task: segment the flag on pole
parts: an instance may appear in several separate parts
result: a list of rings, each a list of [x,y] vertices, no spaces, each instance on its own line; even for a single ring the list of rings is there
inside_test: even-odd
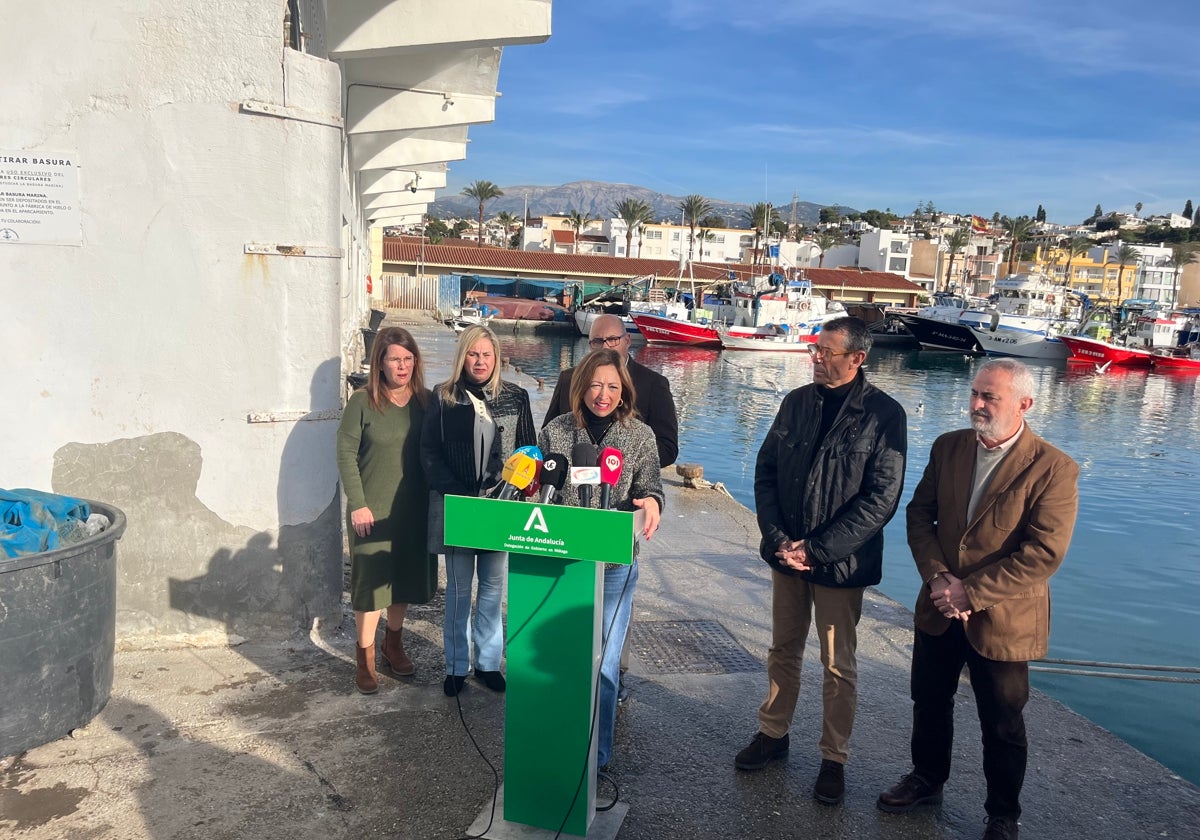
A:
[[[972,215],[971,220],[972,231],[981,232],[988,230],[988,222],[981,217]]]

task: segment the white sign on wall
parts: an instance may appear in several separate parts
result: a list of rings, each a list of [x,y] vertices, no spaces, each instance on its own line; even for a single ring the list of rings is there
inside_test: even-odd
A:
[[[0,246],[7,244],[39,244],[82,245],[81,218],[78,181],[78,156],[72,153],[0,150]]]

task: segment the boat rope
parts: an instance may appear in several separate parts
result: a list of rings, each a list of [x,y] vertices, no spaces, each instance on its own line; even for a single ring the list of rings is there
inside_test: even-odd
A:
[[[1145,665],[1096,661],[1044,658],[1030,663],[1030,670],[1034,672],[1133,680],[1137,680],[1183,684],[1200,684],[1200,676],[1192,677],[1183,677],[1130,673],[1117,673],[1110,671],[1088,670],[1098,668],[1116,669],[1118,671],[1153,671],[1200,675],[1200,668],[1187,666]],[[1075,666],[1073,667],[1044,667],[1046,666]]]

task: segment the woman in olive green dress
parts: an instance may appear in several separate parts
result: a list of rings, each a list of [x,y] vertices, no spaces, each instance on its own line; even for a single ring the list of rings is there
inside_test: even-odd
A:
[[[356,688],[364,695],[379,689],[375,665],[375,642],[380,610],[386,610],[387,622],[381,657],[396,676],[414,673],[413,661],[404,651],[401,635],[408,604],[429,602],[437,589],[436,557],[427,551],[428,487],[420,460],[420,438],[429,392],[424,386],[423,363],[416,343],[408,330],[392,327],[380,330],[373,343],[367,384],[348,399],[337,433],[337,456],[339,471],[346,498],[351,565],[350,591],[357,632]]]

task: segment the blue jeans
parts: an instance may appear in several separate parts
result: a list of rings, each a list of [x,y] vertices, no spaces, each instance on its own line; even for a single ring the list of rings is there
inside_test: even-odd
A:
[[[477,552],[470,548],[448,547],[445,555],[447,584],[444,624],[444,653],[447,675],[466,676],[472,661],[471,648],[473,642],[474,652],[473,660],[476,671],[499,671],[503,652],[504,632],[501,614],[507,552]],[[477,575],[478,583],[474,618],[471,609],[472,582]]]
[[[600,675],[597,763],[601,769],[607,765],[611,756],[617,712],[617,696],[619,687],[621,654],[630,623],[633,596],[639,574],[637,560],[630,567],[605,568],[603,584],[603,625],[602,629],[604,649]]]

